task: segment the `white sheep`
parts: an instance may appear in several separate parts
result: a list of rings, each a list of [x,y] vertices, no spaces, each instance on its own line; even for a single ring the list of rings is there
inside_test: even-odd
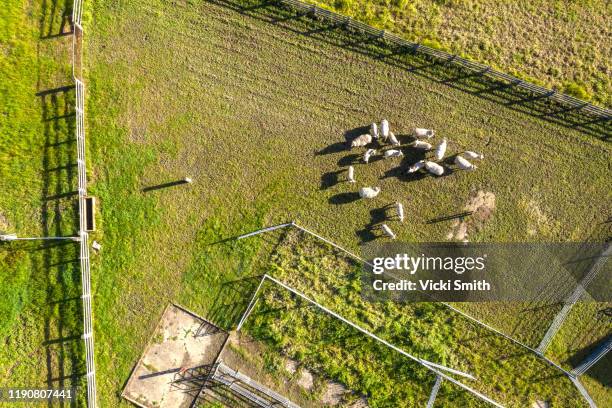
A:
[[[434,130],[421,128],[415,128],[413,132],[416,137],[423,137],[430,138],[434,137],[435,133]]]
[[[427,150],[431,150],[432,146],[430,143],[425,142],[418,140],[417,140],[412,143],[412,146],[417,149]]]
[[[478,167],[475,166],[466,159],[463,157],[459,155],[458,154],[455,158],[455,164],[457,164],[459,168],[463,169],[464,170],[474,170]]]
[[[389,137],[389,133],[390,129],[389,126],[389,122],[385,119],[384,118],[381,122],[381,133],[382,137],[386,139]]]
[[[403,157],[404,155],[402,151],[398,150],[391,149],[384,152],[384,157],[385,159],[397,157]]]
[[[403,205],[399,202],[398,201],[395,205],[399,220],[402,222],[404,221],[404,212]]]
[[[370,157],[377,153],[375,149],[369,149],[364,153],[363,160],[365,163],[369,163]]]
[[[379,138],[379,134],[378,127],[376,123],[372,123],[370,127],[370,134],[374,139],[378,139]]]
[[[372,187],[374,188],[368,187],[364,187],[359,190],[359,194],[360,198],[366,198],[370,199],[375,197],[380,193],[381,189],[378,187]]]
[[[353,166],[349,166],[348,171],[348,182],[353,183],[357,182],[356,181],[354,175],[354,168]]]
[[[392,239],[396,239],[396,236],[390,228],[390,227],[385,224],[382,224],[381,227],[384,233]]]
[[[419,170],[425,166],[425,162],[426,161],[422,160],[415,163],[408,169],[408,173],[413,173]]]
[[[372,136],[369,134],[362,134],[353,140],[351,144],[351,147],[360,147],[365,146],[370,143],[372,142]]]
[[[399,146],[400,144],[400,143],[396,137],[393,132],[390,131],[389,134],[389,138],[388,138],[391,144],[391,145],[395,146]]]
[[[441,176],[444,172],[444,168],[440,165],[434,162],[429,161],[425,161],[424,166],[427,171],[437,176]]]
[[[436,160],[442,160],[446,151],[447,147],[447,139],[443,138],[440,144],[436,147],[435,156]]]
[[[484,155],[471,151],[466,151],[463,153],[467,158],[472,159],[478,159],[482,160],[484,157]]]

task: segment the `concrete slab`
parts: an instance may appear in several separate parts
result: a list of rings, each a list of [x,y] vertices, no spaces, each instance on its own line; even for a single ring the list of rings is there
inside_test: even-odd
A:
[[[227,333],[198,316],[177,305],[168,305],[145,351],[136,366],[122,394],[124,398],[139,406],[147,408],[181,408],[188,407],[197,395],[204,378],[220,353],[227,337]]]

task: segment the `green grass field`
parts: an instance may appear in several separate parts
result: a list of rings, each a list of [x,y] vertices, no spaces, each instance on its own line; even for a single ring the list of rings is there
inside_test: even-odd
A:
[[[2,97],[2,114],[0,120],[0,232],[16,232],[21,236],[73,236],[77,229],[75,222],[76,158],[73,111],[74,93],[72,85],[70,59],[71,37],[56,34],[71,31],[64,14],[65,8],[47,3],[10,1],[0,9],[0,93]],[[80,274],[78,264],[78,247],[73,243],[14,243],[0,247],[0,374],[0,387],[48,386],[57,388],[83,385],[84,368],[80,298]],[[81,395],[78,400],[82,403],[85,397]]]
[[[601,0],[576,2],[556,1],[514,1],[510,2],[462,0],[309,0],[310,2],[355,18],[371,25],[397,33],[409,40],[452,52],[548,87],[553,87],[583,99],[587,99],[608,107],[612,104],[612,86],[608,61],[612,56],[607,45],[610,30],[607,18],[612,10],[609,2]]]
[[[257,271],[263,250],[257,240],[212,245],[220,240],[264,226],[293,219],[357,252],[359,243],[373,238],[371,228],[382,206],[400,199],[406,204],[409,222],[393,226],[400,240],[443,241],[451,229],[450,223],[426,223],[430,219],[460,212],[477,190],[495,194],[494,215],[469,233],[471,241],[560,241],[584,239],[609,214],[610,146],[595,136],[548,121],[430,79],[424,70],[411,74],[399,66],[336,44],[359,40],[333,30],[318,30],[310,20],[294,19],[284,11],[265,7],[242,13],[218,3],[178,2],[171,8],[161,1],[92,1],[86,8],[85,53],[90,194],[99,198],[98,232],[93,235],[104,247],[92,260],[98,389],[101,406],[129,406],[118,395],[167,302],[177,301],[226,326],[251,295],[247,289],[218,313],[215,307],[227,292],[235,292],[233,282]],[[74,234],[75,149],[69,108],[74,92],[69,90],[37,97],[36,92],[69,86],[68,37],[39,38],[58,32],[62,8],[43,10],[34,5],[25,14],[22,5],[13,1],[0,20],[19,36],[10,38],[10,57],[0,67],[14,75],[0,81],[12,114],[0,118],[0,165],[2,188],[15,193],[0,196],[0,220],[6,229],[22,234]],[[15,385],[16,378],[35,384],[78,382],[77,374],[82,373],[80,286],[76,246],[0,248],[0,276],[11,288],[0,304],[11,317],[0,333],[8,346],[0,349],[1,386]],[[355,164],[359,185],[380,185],[383,193],[374,201],[354,200],[355,187],[343,181],[344,173],[359,152],[344,149],[344,132],[387,117],[404,142],[412,126],[432,127],[450,140],[450,151],[481,150],[487,158],[477,172],[455,172],[446,177],[409,179],[396,169],[416,159],[408,148],[403,162],[377,161],[369,165]],[[145,188],[170,182],[190,175],[195,183],[143,192]],[[609,392],[594,380],[593,397],[609,402]],[[498,383],[509,389],[517,379],[495,377]],[[549,396],[549,385],[537,381],[536,391]],[[560,402],[577,398],[564,386]],[[44,33],[37,24],[40,13],[46,23]],[[418,65],[425,63],[408,55],[401,57]],[[417,338],[412,347],[427,352]],[[519,401],[510,393],[509,404]]]
[[[508,406],[527,407],[537,399],[552,401],[553,406],[581,406],[582,402],[570,381],[557,370],[509,341],[495,335],[442,306],[428,303],[367,302],[361,296],[361,265],[327,245],[295,230],[290,230],[277,235],[280,243],[274,246],[261,244],[271,249],[268,260],[257,269],[282,281],[382,338],[422,358],[474,374],[479,382],[456,378]],[[370,340],[347,325],[331,318],[303,301],[291,296],[287,291],[268,283],[245,328],[255,338],[269,344],[277,350],[322,371],[364,395],[368,395],[370,406],[400,406],[402,401],[409,401],[408,406],[424,406],[435,376],[408,359]],[[443,406],[482,406],[482,402],[448,382],[446,399],[439,402]]]

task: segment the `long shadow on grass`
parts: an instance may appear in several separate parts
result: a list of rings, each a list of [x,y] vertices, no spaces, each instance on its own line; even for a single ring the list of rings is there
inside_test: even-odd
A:
[[[47,386],[55,388],[75,387],[80,384],[80,378],[84,373],[83,360],[84,352],[81,337],[82,307],[81,309],[79,257],[78,245],[73,242],[59,242],[44,246],[35,256],[38,261],[37,273],[43,275],[36,278],[43,280],[46,289],[45,302],[41,310],[45,318],[44,343],[46,354]],[[69,86],[38,92],[42,107],[44,130],[43,183],[41,216],[42,222],[42,232],[44,236],[56,236],[75,235],[78,223],[77,201],[69,193],[77,189],[76,158],[76,147],[74,139],[74,115],[72,109],[74,102],[74,88]],[[60,402],[58,406],[77,406],[78,402],[74,400],[70,402]]]
[[[41,7],[41,16],[39,25],[40,39],[49,39],[71,35],[73,32],[72,16],[73,0],[43,0]]]
[[[454,63],[456,57],[434,57],[420,53],[417,47],[395,46],[380,36],[376,36],[350,29],[345,29],[344,25],[333,23],[307,12],[293,10],[275,1],[263,0],[208,0],[210,3],[225,7],[255,19],[279,26],[288,31],[354,52],[431,80],[468,93],[477,97],[500,104],[509,109],[527,114],[542,120],[580,131],[607,141],[612,136],[611,117],[596,117],[589,115],[580,108],[570,108],[552,100],[519,87],[520,81],[504,82],[487,76],[489,70],[485,69],[476,73],[460,65]]]

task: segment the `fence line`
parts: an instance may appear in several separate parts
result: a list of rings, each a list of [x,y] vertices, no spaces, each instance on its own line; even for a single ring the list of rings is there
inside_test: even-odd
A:
[[[469,374],[450,368],[436,364],[414,356],[363,328],[311,299],[305,295],[282,282],[264,273],[261,282],[262,284],[266,279],[310,303],[314,305],[326,313],[343,322],[378,342],[411,359],[436,374],[438,378],[444,379],[468,391],[483,400],[499,408],[504,408],[503,406],[485,395],[463,383],[447,375],[439,370],[443,370],[472,379],[476,379]]]
[[[593,399],[590,396],[587,391],[577,377],[570,376],[571,381],[572,381],[578,390],[585,399],[589,405],[590,408],[597,408],[597,406]]]
[[[597,348],[580,363],[572,372],[574,375],[578,376],[583,374],[604,357],[612,350],[612,334]]]
[[[436,301],[441,304],[478,325],[490,330],[515,344],[528,350],[547,363],[559,370],[573,381],[575,378],[575,374],[565,369],[558,364],[551,360],[534,348],[529,346],[468,314],[455,307],[449,303]],[[360,257],[327,239],[305,228],[299,226],[295,221],[261,229],[236,237],[239,239],[250,237],[265,233],[281,228],[294,227],[336,248],[345,253],[354,259],[369,265],[369,263],[365,261]],[[239,323],[240,328],[246,319],[247,312],[250,314],[255,297],[261,286],[262,281],[258,287]],[[585,389],[583,387],[580,391],[590,405],[592,400]],[[393,275],[386,274],[390,277],[396,279]]]
[[[383,39],[401,48],[405,48],[455,65],[481,75],[485,75],[495,80],[507,82],[509,85],[516,86],[537,95],[538,98],[547,98],[565,106],[569,106],[570,110],[575,110],[585,112],[592,116],[608,120],[612,117],[612,110],[597,106],[582,100],[520,79],[508,74],[495,70],[488,66],[477,62],[471,61],[450,53],[432,48],[406,40],[392,33],[378,29],[366,24],[314,5],[304,3],[299,0],[276,0],[280,3],[293,9],[316,17],[325,19],[334,23],[339,26],[350,28],[367,34],[374,38]]]
[[[576,302],[586,293],[586,289],[588,286],[607,262],[609,257],[612,253],[612,244],[608,244],[599,256],[598,259],[578,285],[573,292],[565,301],[562,309],[558,312],[541,341],[537,349],[538,353],[544,353],[563,324]]]
[[[80,240],[80,260],[82,295],[83,319],[83,338],[85,345],[86,379],[87,385],[87,408],[97,408],[97,391],[96,386],[93,321],[92,314],[89,240],[87,230],[86,208],[87,186],[86,153],[85,112],[85,85],[82,78],[82,39],[83,33],[82,24],[83,0],[74,0],[72,13],[73,33],[72,65],[76,91],[75,112],[76,127],[75,125],[77,152],[78,189],[79,232]]]
[[[288,408],[300,408],[299,406],[283,396],[255,381],[249,377],[227,366],[219,361],[211,378],[222,383],[259,406],[269,408],[274,407],[278,404]],[[267,399],[263,398],[256,394],[241,386],[241,383],[268,397]],[[227,377],[231,378],[228,381]]]
[[[426,408],[434,408],[434,406],[437,396],[439,390],[443,380],[441,376],[437,376],[433,387],[432,388],[428,402]]]

